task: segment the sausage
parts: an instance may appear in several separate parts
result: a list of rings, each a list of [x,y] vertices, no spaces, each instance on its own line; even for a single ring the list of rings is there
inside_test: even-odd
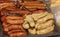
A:
[[[10,12],[21,14],[20,15],[30,14],[29,13],[29,11],[25,10],[16,10],[18,11],[15,10]]]
[[[20,26],[22,25],[12,25],[8,27],[6,27],[10,30],[18,29],[22,30],[23,28]]]
[[[14,3],[8,2],[10,3],[4,3],[0,4],[0,10],[9,6],[15,6]]]
[[[38,20],[36,21],[42,23],[50,19],[54,19],[54,18],[53,14],[49,13],[48,15],[47,13],[47,17],[46,15],[45,17],[44,14],[40,16],[43,16],[44,17]],[[42,21],[43,20],[45,21]]]
[[[29,2],[30,1],[25,1],[24,4],[25,7],[29,9],[30,8],[34,8],[45,9],[46,8],[46,4],[45,4],[41,2],[35,1],[31,2],[33,1]]]
[[[28,1],[24,1],[25,6],[26,5],[33,4],[38,4],[36,5],[40,4],[44,4],[42,1],[30,1],[32,2]],[[47,5],[45,5],[45,6],[46,6]]]
[[[15,20],[13,19],[19,20],[19,19],[23,20],[23,17],[13,16],[7,16],[6,19],[8,19]]]
[[[5,24],[3,27],[5,32],[11,33],[14,32],[25,32],[25,31],[21,25],[11,25],[9,26]]]
[[[7,23],[12,24],[21,24],[25,21],[23,20],[7,20]]]
[[[29,29],[30,27],[28,23],[26,22],[28,21],[25,21],[22,26],[26,29]]]
[[[16,9],[12,7],[9,7],[5,9],[10,10],[10,13],[13,14],[18,14],[23,15],[31,13],[30,12],[26,10]]]
[[[25,21],[29,22],[30,26],[30,27],[34,27],[35,25],[35,23],[31,16],[32,15],[27,15]]]
[[[2,23],[4,24],[2,24],[4,28],[9,28],[10,29],[17,28],[17,29],[21,28],[21,25],[17,24],[17,25],[12,24],[14,25],[10,24]]]
[[[7,34],[10,34],[18,32],[23,32],[23,30],[12,30],[7,32],[9,33]]]
[[[47,28],[39,30],[37,30],[37,34],[46,34],[52,32],[54,30],[54,26],[54,25]]]
[[[55,23],[54,22],[53,20],[50,20],[44,23],[37,23],[35,27],[35,28],[39,29],[43,29],[51,26]]]
[[[49,13],[47,12],[42,12],[38,14],[32,14],[32,16],[34,19],[36,21],[41,18],[47,15]],[[38,12],[40,12],[39,10]]]
[[[34,5],[36,6],[32,5],[32,6],[27,5],[29,6],[24,6],[29,9],[32,8],[36,9],[34,8],[41,9],[45,9],[47,7],[39,6]],[[40,4],[39,3],[39,5],[40,5]]]
[[[21,37],[26,36],[26,33],[22,32],[17,32],[19,33],[15,33],[8,35],[11,37]]]
[[[7,31],[15,29],[21,29],[21,26],[19,25],[15,25],[3,23],[2,26],[3,24],[4,31]]]
[[[29,30],[28,28],[28,32],[31,34],[36,34],[36,29],[34,28],[35,29],[30,28]]]

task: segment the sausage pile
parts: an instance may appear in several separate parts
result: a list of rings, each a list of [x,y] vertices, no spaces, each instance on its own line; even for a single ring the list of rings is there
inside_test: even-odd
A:
[[[24,21],[24,17],[23,17],[18,14],[20,16],[16,16],[16,14],[11,13],[13,14],[10,13],[9,15],[8,11],[5,11],[6,14],[1,17],[1,21],[4,23],[2,23],[4,31],[5,32],[10,36],[8,37],[18,37],[27,35],[27,34],[23,27],[22,28],[22,24]],[[10,12],[12,12],[11,10]],[[3,12],[3,11],[2,10],[2,12]]]
[[[27,0],[22,2],[20,1],[17,2],[19,3],[13,2],[6,4],[6,2],[4,6],[4,3],[1,5],[0,6],[2,10],[1,11],[1,17],[2,15],[1,19],[3,27],[3,31],[7,34],[10,36],[8,37],[22,37],[27,35],[27,33],[32,34],[46,34],[53,31],[54,29],[54,17],[52,13],[48,13],[46,10],[46,4],[45,4],[41,1],[27,1]]]
[[[52,13],[44,12],[46,13],[41,12],[43,13],[38,14],[26,15],[26,18],[24,20],[26,21],[23,23],[23,27],[28,30],[29,33],[32,34],[45,34],[50,32],[54,30],[54,17]]]

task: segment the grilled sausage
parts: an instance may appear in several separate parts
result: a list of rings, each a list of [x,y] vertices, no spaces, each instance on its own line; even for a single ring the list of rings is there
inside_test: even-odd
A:
[[[13,19],[19,20],[19,19],[23,20],[23,17],[13,16],[7,16],[6,19],[8,19],[15,20]]]
[[[10,34],[20,32],[26,32],[22,30],[12,30],[7,32],[9,33],[7,34]]]
[[[10,29],[8,30],[20,29],[20,30],[23,29],[20,25],[12,25],[6,28]]]
[[[27,6],[25,7],[29,9],[30,8],[34,8],[45,9],[46,8],[46,4],[45,4],[41,2],[35,1],[31,2],[33,1],[29,2],[31,1],[25,1],[24,4],[24,6]]]
[[[4,31],[9,30],[7,31],[14,29],[21,29],[21,26],[20,25],[16,25],[12,24],[14,25],[10,24],[3,23],[2,26],[3,24]]]
[[[4,3],[0,4],[0,10],[9,6],[14,6],[14,3],[10,3],[12,2],[8,3]]]
[[[23,22],[23,20],[7,20],[7,23],[12,24],[22,24]]]
[[[18,14],[23,15],[31,13],[27,10],[25,8],[24,10],[18,9],[12,7],[8,7],[5,9],[10,10],[10,13],[13,14]]]
[[[21,37],[26,36],[26,33],[22,32],[17,32],[19,33],[15,33],[8,35],[11,37]]]

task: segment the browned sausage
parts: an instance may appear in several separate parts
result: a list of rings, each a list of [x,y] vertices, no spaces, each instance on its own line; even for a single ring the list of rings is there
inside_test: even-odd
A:
[[[25,7],[29,9],[30,8],[34,8],[45,9],[46,8],[46,4],[42,3],[44,2],[34,1],[29,2],[31,1],[25,1],[24,4],[24,6],[27,6]]]
[[[9,6],[11,7],[16,5],[15,4],[11,2],[7,3],[4,3],[0,4],[0,10]]]
[[[22,32],[20,32],[16,33],[10,34],[10,37],[21,37],[26,36],[26,33]]]
[[[12,24],[21,24],[25,21],[23,20],[9,20],[11,19],[7,20],[7,23]]]
[[[10,34],[18,32],[24,32],[26,31],[22,30],[17,29],[19,30],[14,30],[8,31],[8,34]]]
[[[22,15],[29,14],[29,11],[25,10],[17,9],[12,7],[11,9],[10,7],[5,9],[10,10],[10,13],[17,14],[15,13]]]
[[[21,25],[16,25],[12,24],[14,25],[10,24],[4,23],[2,24],[5,32],[8,28],[8,31],[11,30],[17,29],[22,30],[23,29]]]
[[[38,11],[33,11],[33,14],[43,13],[47,11],[45,10],[36,10]]]
[[[6,19],[11,19],[12,20],[16,19],[19,20],[19,19],[23,20],[23,17],[13,16],[7,16]]]
[[[12,25],[7,28],[12,29],[17,28],[17,29],[22,27],[19,25]]]

